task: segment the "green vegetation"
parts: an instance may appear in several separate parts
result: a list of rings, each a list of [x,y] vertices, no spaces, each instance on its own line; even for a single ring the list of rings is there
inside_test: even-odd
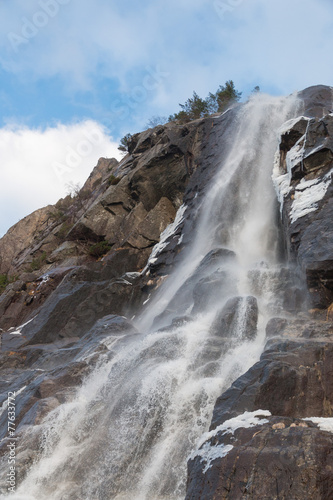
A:
[[[226,82],[224,86],[220,86],[215,94],[210,93],[208,98],[208,102],[213,113],[214,112],[223,112],[231,103],[239,101],[240,97],[241,97],[242,93],[236,90],[234,84],[232,80]]]
[[[0,293],[4,293],[3,292],[7,286],[10,282],[7,275],[5,274],[0,274]]]
[[[42,267],[45,262],[47,257],[47,253],[44,251],[41,255],[33,259],[30,265],[30,271],[34,271],[38,270]]]
[[[233,81],[229,79],[224,86],[220,86],[215,93],[209,93],[208,97],[205,99],[200,98],[196,92],[193,92],[193,96],[186,101],[185,104],[180,104],[181,111],[169,117],[169,121],[178,121],[181,123],[185,123],[192,120],[208,116],[211,114],[218,112],[223,112],[231,103],[239,101],[242,93],[236,90]]]
[[[154,116],[150,119],[147,125],[149,129],[164,124],[167,122],[175,122],[183,124],[193,120],[205,117],[215,113],[220,113],[225,111],[231,104],[239,101],[241,97],[242,93],[236,89],[233,81],[229,79],[224,85],[220,85],[215,93],[210,93],[206,99],[202,99],[194,90],[192,97],[188,99],[184,104],[179,104],[181,109],[179,112],[169,116],[168,120],[164,117]],[[121,140],[118,149],[124,152],[129,152],[129,146],[132,138],[132,134],[126,134]],[[253,94],[261,91],[258,85],[252,91]]]
[[[193,92],[193,96],[186,101],[185,104],[179,104],[182,109],[177,113],[169,117],[169,121],[180,121],[181,123],[185,123],[189,121],[204,117],[209,115],[209,108],[207,100],[201,99],[196,92]]]
[[[108,179],[108,183],[109,187],[111,185],[117,185],[120,181],[121,179],[120,178],[115,176],[112,173]]]
[[[90,246],[89,250],[88,251],[89,255],[90,255],[96,258],[99,258],[106,254],[111,248],[107,241],[103,240]]]
[[[132,139],[132,135],[128,133],[120,140],[120,144],[118,148],[120,151],[124,152],[128,152],[128,148],[130,140]]]

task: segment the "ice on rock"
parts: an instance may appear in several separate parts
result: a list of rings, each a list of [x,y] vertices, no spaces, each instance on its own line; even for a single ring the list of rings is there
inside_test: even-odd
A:
[[[306,181],[303,179],[296,188],[293,202],[291,207],[290,214],[291,223],[295,222],[299,218],[304,216],[318,209],[318,202],[324,197],[331,182],[331,178],[333,169],[322,178]]]

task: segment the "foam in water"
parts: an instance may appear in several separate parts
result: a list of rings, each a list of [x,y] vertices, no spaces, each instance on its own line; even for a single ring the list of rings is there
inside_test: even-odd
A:
[[[42,436],[40,455],[11,499],[47,500],[95,500],[99,499],[154,500],[178,500],[184,497],[186,480],[186,459],[196,447],[202,434],[207,431],[216,399],[232,382],[258,359],[264,343],[264,327],[269,315],[267,301],[270,271],[277,266],[276,255],[277,231],[273,222],[275,198],[271,180],[271,174],[278,138],[277,129],[294,114],[298,104],[294,98],[274,98],[259,94],[238,110],[234,126],[234,142],[225,161],[207,191],[191,246],[178,269],[165,282],[154,298],[149,301],[146,311],[136,320],[136,327],[144,333],[110,340],[109,348],[114,357],[102,356],[98,366],[79,389],[73,401],[61,405],[50,413],[42,424],[27,432]],[[246,301],[242,300],[236,317],[237,331],[228,337],[228,331],[215,331],[212,327],[217,315],[232,296],[245,297],[253,292],[252,270],[261,271],[264,261],[266,274],[264,294],[258,279],[256,295],[259,305],[259,319],[258,334],[255,341],[247,340],[245,330]],[[195,310],[193,292],[197,286],[207,283],[222,283],[204,310]],[[153,319],[162,315],[164,323],[190,311],[192,317],[158,330],[159,322]],[[225,264],[224,254],[229,256]]]

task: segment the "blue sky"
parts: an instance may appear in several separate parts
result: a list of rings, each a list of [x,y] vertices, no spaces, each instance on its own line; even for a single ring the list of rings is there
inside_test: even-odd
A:
[[[148,0],[143,1],[125,0],[0,0],[0,152],[2,159],[0,166],[0,180],[4,193],[0,200],[0,236],[11,225],[32,211],[65,195],[68,182],[83,183],[100,156],[120,156],[116,146],[123,135],[143,130],[152,116],[168,116],[195,91],[203,97],[231,78],[245,99],[256,84],[262,91],[275,95],[288,94],[314,84],[333,85],[333,3],[329,0]],[[88,154],[79,154],[80,158],[61,178],[55,172],[54,163],[64,163],[71,151],[80,149],[84,140]],[[88,140],[95,135],[99,139],[94,142]]]

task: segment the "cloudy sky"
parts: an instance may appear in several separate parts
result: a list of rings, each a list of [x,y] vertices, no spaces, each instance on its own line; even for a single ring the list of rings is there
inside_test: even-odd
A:
[[[314,84],[333,85],[333,0],[143,0],[19,0],[0,0],[0,177],[1,185],[0,208],[0,235],[21,218],[37,208],[56,201],[67,193],[69,182],[83,183],[100,157],[119,157],[117,146],[122,135],[143,130],[152,116],[168,116],[195,91],[204,98],[231,78],[245,98],[257,84],[262,91],[275,95],[285,95]]]

